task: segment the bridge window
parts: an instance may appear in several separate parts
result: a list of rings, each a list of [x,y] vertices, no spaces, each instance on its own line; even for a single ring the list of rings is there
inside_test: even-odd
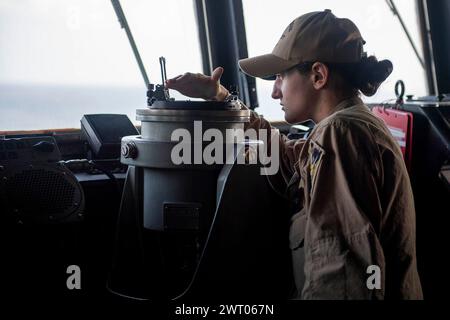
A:
[[[1,0],[0,5],[0,108],[2,112],[0,119],[0,130],[25,130],[32,129],[80,127],[79,121],[84,113],[126,113],[133,122],[136,108],[146,107],[146,89],[124,30],[120,26],[110,0],[77,0],[63,1],[49,0],[31,1]],[[152,83],[161,83],[158,56],[165,56],[167,61],[167,73],[170,78],[187,70],[201,73],[202,69],[197,27],[193,2],[184,0],[158,1],[134,0],[122,0],[121,3]],[[173,96],[178,99],[183,98],[172,91]]]

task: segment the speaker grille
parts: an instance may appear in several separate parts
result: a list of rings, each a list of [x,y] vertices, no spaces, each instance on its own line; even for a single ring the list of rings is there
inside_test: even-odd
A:
[[[63,167],[46,166],[38,168],[17,168],[11,171],[4,181],[4,194],[8,210],[20,219],[42,220],[58,220],[67,216],[73,213],[81,206],[83,199],[81,187],[72,174]]]

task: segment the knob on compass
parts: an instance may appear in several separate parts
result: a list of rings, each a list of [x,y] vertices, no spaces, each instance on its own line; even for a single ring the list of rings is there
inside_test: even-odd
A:
[[[138,154],[138,150],[136,144],[132,142],[129,142],[121,146],[121,153],[123,157],[128,158],[134,159],[136,158]]]

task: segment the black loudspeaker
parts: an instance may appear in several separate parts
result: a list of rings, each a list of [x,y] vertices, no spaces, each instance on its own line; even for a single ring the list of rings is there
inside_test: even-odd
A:
[[[89,114],[83,116],[81,120],[81,129],[84,140],[86,139],[93,153],[94,159],[120,159],[120,155],[121,141],[122,137],[132,135],[139,135],[139,132],[126,115],[120,114]]]
[[[84,194],[81,186],[73,174],[62,164],[59,150],[53,137],[35,137],[27,138],[0,140],[0,151],[5,150],[6,157],[0,161],[0,209],[2,213],[2,219],[13,222],[26,224],[43,223],[56,223],[77,221],[81,220],[84,207]]]

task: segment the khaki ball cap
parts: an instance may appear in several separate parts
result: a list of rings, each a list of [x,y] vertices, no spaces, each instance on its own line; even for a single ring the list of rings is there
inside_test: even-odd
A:
[[[263,78],[270,78],[294,66],[303,62],[314,62],[316,61],[332,63],[359,63],[364,55],[363,46],[365,43],[357,27],[351,20],[344,18],[338,18],[328,9],[323,11],[307,13],[297,18],[288,25],[281,36],[272,53],[240,60],[239,65],[243,72],[251,76]]]

